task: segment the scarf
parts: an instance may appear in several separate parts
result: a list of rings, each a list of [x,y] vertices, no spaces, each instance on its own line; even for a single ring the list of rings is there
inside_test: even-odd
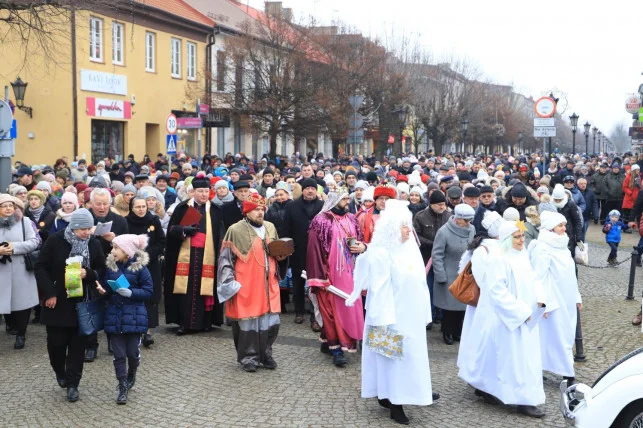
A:
[[[539,231],[538,241],[547,244],[553,248],[560,249],[567,249],[569,242],[569,236],[566,234],[560,235],[548,230],[544,229]]]
[[[70,219],[73,213],[73,211],[70,213],[65,213],[61,208],[56,211],[57,218],[66,221],[68,224],[70,221]]]
[[[6,218],[4,218],[0,217],[0,228],[9,229],[18,222],[18,217],[14,214]]]
[[[45,208],[45,206],[43,205],[36,209],[31,209],[30,207],[30,213],[33,217],[34,223],[38,223],[43,212]]]
[[[140,217],[132,211],[130,211],[126,218],[128,224],[130,224],[143,227],[147,227],[151,224],[154,219],[154,215],[147,210],[143,217]]]
[[[201,275],[201,285],[200,294],[203,296],[214,296],[215,261],[215,250],[213,240],[213,233],[210,212],[211,205],[209,201],[205,205],[205,213],[206,231],[203,260]],[[180,248],[177,262],[175,280],[173,294],[187,294],[188,279],[191,265],[190,261],[191,245],[193,237],[188,237],[183,240]],[[188,206],[194,207],[194,199],[190,199],[187,203]]]
[[[212,203],[213,203],[217,206],[221,207],[224,203],[230,202],[234,200],[234,196],[232,192],[230,192],[222,199],[217,195],[212,199]]]
[[[74,232],[68,226],[64,233],[64,238],[72,247],[69,257],[78,256],[82,256],[83,260],[81,264],[85,269],[89,269],[89,249],[88,247],[89,239],[83,240],[76,236]]]

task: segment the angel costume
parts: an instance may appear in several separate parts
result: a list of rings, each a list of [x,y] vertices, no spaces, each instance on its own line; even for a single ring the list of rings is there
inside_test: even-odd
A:
[[[562,223],[566,223],[566,218],[561,214],[548,211],[544,211],[541,215],[541,229],[538,239],[531,242],[529,248],[530,259],[535,272],[543,282],[545,292],[547,296],[547,308],[548,318],[541,320],[539,327],[542,346],[541,350],[543,369],[556,374],[571,378],[575,377],[573,354],[572,348],[574,344],[577,319],[577,304],[582,302],[575,272],[575,263],[568,249],[569,238],[566,233],[559,235],[550,230]]]
[[[430,371],[426,337],[426,325],[431,322],[430,297],[424,273],[424,264],[412,226],[412,216],[407,206],[409,202],[390,199],[386,203],[386,207],[376,225],[372,241],[365,253],[357,259],[355,274],[355,289],[345,304],[360,303],[361,290],[367,290],[364,341],[362,353],[362,398],[376,397],[381,400],[388,399],[393,405],[429,405],[433,403]],[[411,237],[405,242],[401,243],[401,228],[404,224],[411,229]],[[401,343],[401,347],[390,347],[395,342]],[[378,341],[375,337],[384,338]]]

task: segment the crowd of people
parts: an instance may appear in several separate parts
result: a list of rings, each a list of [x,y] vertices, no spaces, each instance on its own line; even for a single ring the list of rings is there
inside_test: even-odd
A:
[[[543,369],[574,381],[572,349],[578,312],[582,307],[574,255],[585,250],[585,236],[590,222],[601,223],[611,250],[607,263],[616,264],[621,233],[637,230],[643,207],[641,184],[643,159],[631,155],[551,156],[544,160],[537,153],[520,156],[470,154],[329,158],[320,153],[253,159],[241,153],[222,157],[205,155],[200,162],[185,155],[169,160],[160,152],[155,163],[147,155],[139,164],[132,155],[122,162],[107,158],[94,164],[60,158],[51,166],[15,164],[13,184],[0,197],[0,275],[9,280],[0,283],[0,313],[4,314],[7,332],[16,335],[14,349],[24,349],[29,321],[46,325],[49,359],[59,385],[67,390],[67,400],[77,402],[84,363],[97,358],[100,334],[79,335],[78,303],[102,301],[108,352],[113,353],[119,404],[125,404],[140,361],[139,345],[154,346],[160,311],[179,336],[231,325],[239,364],[245,372],[277,368],[272,350],[282,317],[291,302],[295,324],[309,323],[335,367],[345,367],[362,344],[362,396],[377,397],[396,422],[408,423],[402,404],[429,405],[440,396],[432,391],[425,331],[439,325],[445,345],[459,342],[458,373],[488,404],[513,404],[524,416],[543,417]],[[458,300],[448,289],[469,265],[481,294],[476,307]],[[643,247],[643,237],[639,245],[639,266]],[[641,324],[640,312],[632,323]],[[113,285],[125,278],[126,286]]]

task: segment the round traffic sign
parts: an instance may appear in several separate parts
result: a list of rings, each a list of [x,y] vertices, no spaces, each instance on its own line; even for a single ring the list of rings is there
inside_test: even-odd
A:
[[[639,110],[641,106],[641,99],[639,95],[637,94],[633,94],[635,95],[631,95],[626,98],[626,111],[631,114],[639,113]]]
[[[175,134],[178,128],[178,122],[176,117],[174,114],[170,114],[167,116],[166,123],[166,129],[168,134]]]
[[[13,116],[11,108],[9,104],[4,102],[5,101],[0,100],[0,136],[2,136],[9,133],[12,127],[13,120]]]
[[[546,118],[553,117],[556,111],[556,103],[553,98],[547,97],[541,97],[535,102],[534,106],[534,110],[537,116],[542,118]]]

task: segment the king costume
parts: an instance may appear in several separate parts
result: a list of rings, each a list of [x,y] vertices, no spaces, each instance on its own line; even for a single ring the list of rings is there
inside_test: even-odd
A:
[[[214,292],[216,264],[222,228],[220,209],[209,201],[199,205],[193,198],[178,204],[173,213],[168,226],[166,257],[166,271],[164,291],[165,299],[166,323],[179,325],[179,335],[188,330],[209,330],[213,325],[220,326],[223,322],[223,309]],[[197,224],[181,226],[181,222],[191,207],[195,209],[202,215]],[[195,179],[192,183],[194,189],[209,188],[209,181],[202,179]]]
[[[346,211],[337,208],[338,203],[348,194],[330,192],[321,212],[312,220],[308,233],[307,263],[306,267],[308,282],[311,292],[316,295],[323,323],[320,341],[328,343],[328,348],[333,356],[335,365],[342,366],[346,364],[342,351],[355,352],[357,341],[362,339],[364,324],[363,306],[360,299],[353,307],[346,307],[344,299],[328,291],[330,285],[350,295],[354,289],[353,276],[355,255],[350,252],[348,242],[350,237],[361,241],[362,235],[355,217]]]
[[[265,221],[260,225],[254,223],[247,217],[229,228],[223,240],[221,253],[219,257],[218,280],[217,290],[220,302],[226,301],[226,317],[232,321],[233,336],[238,361],[245,371],[252,372],[261,364],[266,368],[273,369],[277,367],[272,356],[272,346],[276,339],[279,331],[281,310],[278,263],[268,252],[268,243],[278,239],[276,228],[272,223]],[[266,199],[254,193],[242,204],[244,216],[258,207],[266,210]],[[281,266],[286,267],[287,262]]]

